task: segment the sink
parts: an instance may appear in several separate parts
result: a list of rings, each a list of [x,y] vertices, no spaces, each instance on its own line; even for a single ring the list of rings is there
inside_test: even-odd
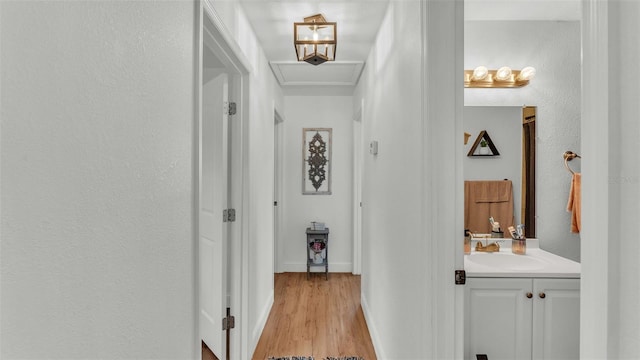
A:
[[[468,260],[479,265],[504,269],[515,270],[539,270],[550,264],[546,261],[537,257],[522,255],[518,255],[508,252],[498,252],[494,253],[473,253],[467,256]]]

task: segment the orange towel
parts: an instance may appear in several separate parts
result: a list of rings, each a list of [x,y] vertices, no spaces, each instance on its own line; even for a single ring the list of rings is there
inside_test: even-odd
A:
[[[493,217],[495,221],[499,222],[500,226],[503,231],[514,224],[513,189],[511,180],[467,180],[465,183],[465,200],[464,227],[472,232],[483,233],[491,233],[491,226],[489,222],[489,217]]]
[[[579,233],[581,226],[581,173],[574,173],[572,179],[569,197],[567,207],[567,211],[572,212],[571,219],[571,233]]]

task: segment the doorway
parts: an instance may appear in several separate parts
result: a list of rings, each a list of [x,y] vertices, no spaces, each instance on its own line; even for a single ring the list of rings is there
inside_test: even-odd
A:
[[[219,359],[225,359],[227,355],[227,332],[219,326],[219,322],[227,318],[227,308],[230,308],[229,278],[228,237],[229,228],[228,207],[229,200],[228,173],[228,112],[225,113],[225,106],[228,102],[228,75],[221,68],[205,68],[202,85],[202,105],[199,131],[198,224],[199,286],[200,290],[199,301],[199,319],[201,340],[214,352]],[[205,61],[212,61],[205,52]]]
[[[353,275],[360,275],[362,272],[362,266],[361,262],[362,252],[362,184],[363,144],[363,122],[364,98],[360,102],[360,109],[354,117],[353,126],[353,216]]]
[[[282,219],[283,175],[282,171],[283,141],[283,123],[284,119],[274,105],[274,168],[273,211],[273,236],[275,249],[274,250],[274,273],[284,272],[281,265],[283,245],[281,241]]]
[[[194,213],[197,214],[195,227],[197,235],[197,309],[198,333],[197,346],[202,347],[203,355],[206,347],[219,359],[241,358],[246,351],[246,318],[246,302],[242,299],[243,289],[247,283],[242,265],[246,255],[242,252],[245,244],[246,222],[243,215],[244,200],[242,193],[246,191],[244,177],[246,164],[244,147],[246,134],[243,105],[248,97],[248,87],[246,83],[247,67],[235,54],[223,36],[224,28],[206,2],[200,2],[200,52],[197,77],[198,121],[195,134],[197,146],[194,150],[195,156],[194,166],[197,176]]]

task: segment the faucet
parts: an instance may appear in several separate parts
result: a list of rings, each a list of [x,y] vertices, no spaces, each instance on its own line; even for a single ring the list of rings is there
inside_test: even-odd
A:
[[[479,240],[476,245],[475,250],[477,252],[498,252],[500,251],[500,247],[498,243],[496,242],[486,245],[482,245],[482,244]]]
[[[487,240],[490,236],[484,235],[480,236],[475,234],[470,233],[472,239],[475,239],[474,238],[478,240],[476,244],[475,251],[478,252],[499,252],[500,250],[500,246],[497,241],[494,242],[490,244],[487,244]],[[482,244],[481,239],[485,239],[485,244]]]

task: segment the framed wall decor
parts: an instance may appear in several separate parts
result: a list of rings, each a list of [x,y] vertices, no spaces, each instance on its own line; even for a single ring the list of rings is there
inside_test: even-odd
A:
[[[303,171],[302,178],[302,191],[303,195],[331,195],[331,163],[332,141],[332,128],[303,128],[302,167]]]

